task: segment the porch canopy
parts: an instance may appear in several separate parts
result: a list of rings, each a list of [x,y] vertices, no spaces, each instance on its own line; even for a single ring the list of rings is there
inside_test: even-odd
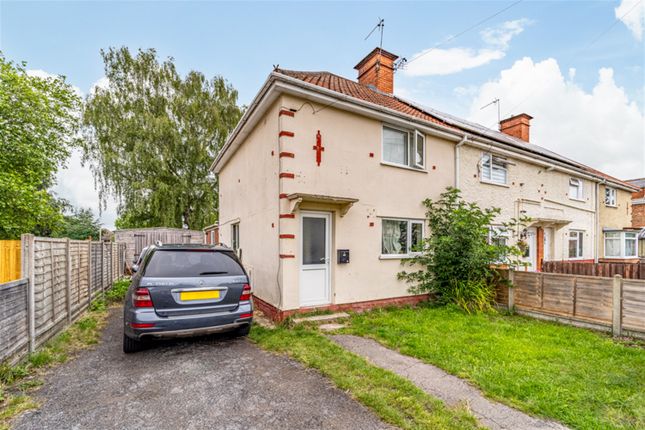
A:
[[[536,218],[532,218],[530,222],[530,226],[553,227],[560,228],[572,222],[572,221],[567,219],[557,218],[538,217]]]
[[[334,196],[320,195],[301,193],[293,193],[286,196],[290,203],[290,212],[293,213],[299,208],[302,203],[318,203],[335,206],[339,209],[339,215],[342,217],[347,213],[354,203],[358,202],[358,199],[354,198],[338,197]]]

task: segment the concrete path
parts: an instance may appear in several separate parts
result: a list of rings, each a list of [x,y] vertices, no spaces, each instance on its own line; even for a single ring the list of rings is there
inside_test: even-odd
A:
[[[345,335],[334,335],[330,338],[346,349],[369,360],[376,365],[393,372],[410,380],[426,392],[452,405],[462,402],[466,403],[473,414],[481,424],[493,429],[524,430],[551,429],[564,430],[568,428],[559,423],[535,418],[517,410],[484,397],[480,391],[459,378],[449,374],[438,368],[411,357],[403,355],[385,347],[373,340],[355,336]]]
[[[316,371],[308,369],[286,357],[265,352],[246,339],[215,336],[161,343],[141,353],[126,355],[122,353],[122,310],[113,309],[101,343],[96,348],[82,352],[77,358],[53,370],[45,379],[45,384],[35,397],[43,405],[39,410],[26,413],[14,422],[15,429],[224,429],[384,429],[391,428]]]

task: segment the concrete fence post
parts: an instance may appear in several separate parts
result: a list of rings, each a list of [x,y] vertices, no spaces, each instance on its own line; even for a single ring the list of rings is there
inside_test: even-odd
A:
[[[509,270],[508,282],[509,280],[508,295],[508,309],[512,314],[514,311],[514,271],[511,267]]]
[[[622,294],[623,278],[619,275],[615,275],[613,279],[612,310],[612,328],[613,336],[621,336],[622,328],[621,319],[622,321]]]
[[[71,247],[70,240],[68,237],[66,240],[66,302],[67,320],[70,324],[72,320],[72,315],[71,290],[72,286],[71,279],[72,268]]]
[[[35,239],[33,234],[24,234],[21,236],[22,246],[21,253],[23,276],[28,279],[27,289],[27,308],[29,351],[31,353],[35,351],[36,336],[35,329],[35,279],[34,268],[35,264],[34,253],[34,249]]]
[[[88,262],[87,266],[88,274],[87,272],[88,280],[88,307],[91,302],[92,288],[92,284],[94,280],[93,275],[92,247],[93,249],[91,237],[88,241],[88,249],[87,254]],[[79,295],[80,297],[80,290]]]

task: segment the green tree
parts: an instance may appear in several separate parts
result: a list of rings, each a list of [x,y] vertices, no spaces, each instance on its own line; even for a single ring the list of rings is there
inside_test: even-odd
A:
[[[84,209],[83,208],[73,210],[72,214],[64,216],[64,220],[62,228],[57,232],[59,237],[67,237],[73,239],[84,240],[90,237],[94,240],[98,240],[101,227],[101,223],[94,215],[91,209]]]
[[[0,239],[12,239],[29,232],[42,235],[49,235],[57,229],[62,219],[61,210],[64,204],[48,191],[54,183],[56,170],[65,163],[73,146],[77,145],[78,115],[80,108],[80,99],[63,77],[42,78],[28,75],[25,69],[25,63],[18,64],[8,61],[0,52]]]
[[[135,57],[127,48],[101,50],[109,85],[105,88],[98,88],[86,101],[83,117],[85,128],[85,161],[89,160],[99,186],[99,193],[104,203],[107,195],[115,196],[119,199],[117,228],[163,226],[199,229],[215,221],[217,202],[216,178],[208,169],[226,138],[241,116],[242,111],[237,105],[237,92],[220,76],[208,80],[200,72],[190,71],[182,80],[171,58],[159,63],[155,50],[139,50]]]
[[[465,202],[462,198],[458,189],[448,188],[437,202],[427,198],[424,202],[430,234],[423,242],[418,254],[412,258],[405,260],[404,264],[412,266],[419,269],[411,272],[401,271],[398,276],[412,285],[410,291],[417,293],[432,293],[440,303],[454,303],[468,311],[480,311],[490,309],[494,298],[496,283],[499,282],[497,266],[506,265],[514,267],[524,265],[519,258],[522,253],[516,246],[509,245],[510,237],[527,222],[529,218],[513,219],[495,229],[491,228],[500,212],[498,208],[481,209],[477,204]]]

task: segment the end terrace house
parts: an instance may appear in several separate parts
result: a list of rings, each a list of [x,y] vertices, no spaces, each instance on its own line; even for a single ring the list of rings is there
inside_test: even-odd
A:
[[[424,198],[436,199],[449,186],[462,187],[466,198],[487,206],[503,207],[500,223],[521,212],[536,218],[533,225],[508,240],[534,236],[525,258],[537,269],[538,244],[548,240],[538,231],[550,231],[549,252],[557,259],[593,259],[597,257],[599,182],[632,192],[628,184],[594,173],[584,166],[530,143],[515,125],[528,123],[529,116],[510,118],[500,133],[393,96],[395,55],[377,47],[357,64],[358,82],[326,72],[301,72],[277,68],[271,73],[211,166],[219,181],[219,239],[236,250],[250,273],[258,308],[276,319],[310,308],[346,309],[418,302],[426,297],[410,295],[407,284],[396,279],[403,260],[426,234]],[[575,186],[580,186],[580,194],[572,195]]]

